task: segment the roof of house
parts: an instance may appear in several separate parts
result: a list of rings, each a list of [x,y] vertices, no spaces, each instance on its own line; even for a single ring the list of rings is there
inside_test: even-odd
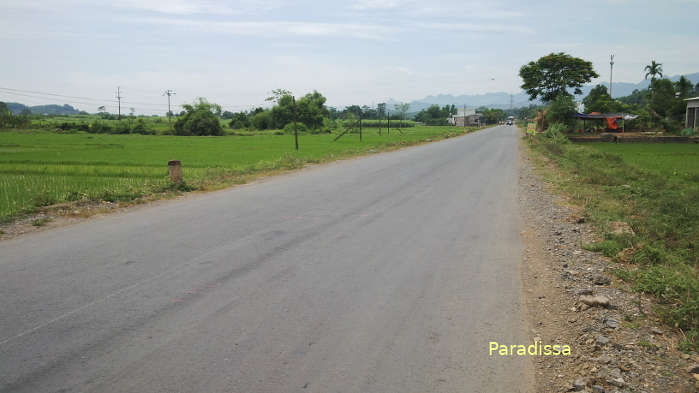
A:
[[[698,100],[699,100],[699,97],[693,97],[695,98],[690,98],[684,99],[685,101]]]

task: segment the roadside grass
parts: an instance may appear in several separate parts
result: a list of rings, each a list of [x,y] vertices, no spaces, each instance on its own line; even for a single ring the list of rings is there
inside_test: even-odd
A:
[[[699,144],[587,144],[553,143],[545,136],[539,136],[529,143],[535,159],[547,179],[584,209],[585,218],[598,227],[602,239],[596,243],[584,245],[587,249],[600,252],[620,263],[614,271],[617,276],[630,284],[634,290],[655,295],[661,303],[657,311],[667,324],[680,329],[686,338],[681,345],[682,350],[699,350]],[[612,221],[628,222],[636,236],[614,234],[609,226]]]
[[[403,129],[402,134],[393,129],[389,135],[384,128],[380,137],[375,129],[364,130],[362,143],[357,134],[348,134],[333,142],[337,134],[303,134],[299,136],[300,151],[295,152],[293,135],[281,135],[270,132],[257,133],[245,136],[197,137],[61,133],[34,130],[16,131],[0,131],[0,222],[8,222],[46,206],[75,201],[126,201],[168,193],[222,188],[229,185],[242,183],[259,174],[300,168],[309,163],[318,163],[401,147],[463,134],[464,128],[417,126]],[[177,159],[182,161],[185,184],[177,187],[170,183],[168,176],[167,161]],[[477,128],[470,128],[465,132],[472,132]]]

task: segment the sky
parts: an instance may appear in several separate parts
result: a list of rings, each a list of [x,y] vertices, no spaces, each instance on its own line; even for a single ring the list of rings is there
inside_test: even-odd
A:
[[[164,113],[167,109],[166,89],[174,89],[173,108],[202,96],[230,111],[247,110],[264,104],[272,89],[285,88],[298,96],[317,90],[327,97],[329,105],[339,107],[354,104],[374,105],[389,99],[408,101],[439,94],[480,94],[490,92],[520,93],[519,67],[548,53],[561,51],[591,61],[601,78],[593,82],[609,81],[609,54],[615,54],[614,81],[636,83],[644,78],[643,67],[654,59],[662,64],[666,76],[699,72],[699,0],[674,0],[652,1],[633,0],[545,1],[507,0],[474,1],[358,0],[291,1],[271,0],[212,1],[206,0],[0,0],[0,54],[0,100],[29,104],[66,103],[93,113],[103,104],[111,112],[116,112],[116,87],[121,87],[122,113]]]

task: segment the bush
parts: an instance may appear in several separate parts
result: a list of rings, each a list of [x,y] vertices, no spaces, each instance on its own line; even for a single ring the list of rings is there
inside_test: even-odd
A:
[[[174,127],[174,131],[175,135],[190,136],[218,136],[223,135],[223,130],[217,116],[214,112],[221,109],[217,105],[208,103],[205,99],[200,98],[198,102],[192,105],[182,105],[185,109],[185,114],[176,121]]]
[[[145,121],[141,118],[139,118],[136,122],[133,128],[132,132],[135,133],[145,135],[150,135],[155,134],[153,130],[149,128]]]
[[[273,124],[272,119],[271,112],[267,110],[259,112],[252,116],[250,122],[255,129],[260,130],[271,129]]]
[[[88,132],[93,133],[112,133],[112,128],[110,125],[100,121],[96,121],[89,126]]]
[[[568,126],[562,123],[552,123],[546,130],[542,135],[547,138],[549,143],[569,143],[569,141],[565,134],[568,129]]]
[[[284,126],[283,130],[285,134],[293,134],[295,131],[293,122],[291,122]],[[305,124],[298,122],[296,124],[297,129],[299,133],[308,131],[308,129]]]

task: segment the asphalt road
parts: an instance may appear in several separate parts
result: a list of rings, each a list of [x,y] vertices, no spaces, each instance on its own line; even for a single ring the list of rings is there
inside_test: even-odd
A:
[[[0,243],[0,392],[489,392],[526,392],[533,382],[530,359],[488,356],[488,341],[528,345],[520,282],[521,243],[517,191],[518,139],[514,127],[501,126],[457,138],[383,154],[325,165],[227,190],[185,198],[30,235]]]

